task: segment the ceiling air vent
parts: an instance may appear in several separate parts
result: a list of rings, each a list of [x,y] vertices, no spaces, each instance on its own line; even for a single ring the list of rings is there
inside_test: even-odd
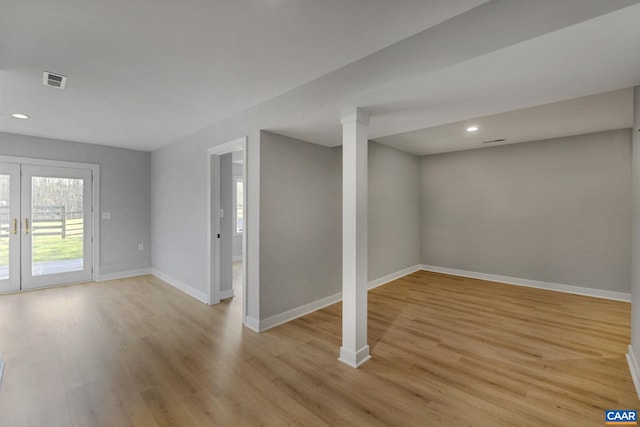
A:
[[[493,140],[483,141],[482,144],[489,144],[494,143],[503,142],[506,140],[503,138],[501,139],[497,139]]]
[[[56,87],[54,88],[64,89],[67,81],[67,77],[62,75],[53,73],[44,70],[43,75],[43,83],[45,86]]]

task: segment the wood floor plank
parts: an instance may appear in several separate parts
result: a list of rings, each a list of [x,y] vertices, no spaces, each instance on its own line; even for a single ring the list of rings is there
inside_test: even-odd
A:
[[[0,347],[7,365],[0,393],[0,427],[56,426],[341,426],[526,426],[603,425],[604,409],[640,409],[625,357],[630,334],[630,304],[420,271],[369,292],[369,342],[373,359],[355,371],[337,360],[341,339],[341,303],[336,304],[260,334],[240,326],[241,302],[237,297],[212,307],[200,303],[150,276],[63,287],[0,296]]]

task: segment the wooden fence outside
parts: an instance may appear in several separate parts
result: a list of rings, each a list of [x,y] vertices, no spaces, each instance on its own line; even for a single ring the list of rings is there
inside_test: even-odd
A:
[[[30,225],[33,236],[59,236],[63,239],[69,236],[75,236],[82,235],[84,231],[83,212],[68,212],[65,206],[34,206]],[[12,231],[13,223],[9,215],[9,206],[0,206],[0,238],[7,238]]]

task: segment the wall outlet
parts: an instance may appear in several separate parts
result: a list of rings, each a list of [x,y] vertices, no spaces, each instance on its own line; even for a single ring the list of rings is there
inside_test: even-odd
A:
[[[102,212],[102,219],[105,220],[111,220],[111,212]]]
[[[144,247],[142,243],[141,242],[138,246],[138,250],[141,251],[145,250],[144,249]]]

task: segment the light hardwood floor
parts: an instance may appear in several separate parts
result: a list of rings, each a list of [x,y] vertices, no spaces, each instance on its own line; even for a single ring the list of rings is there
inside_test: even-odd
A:
[[[423,272],[418,272],[369,292],[369,340],[374,358],[356,371],[337,361],[340,343],[340,303],[260,334],[241,327],[239,301],[229,300],[213,308],[202,304],[150,276],[0,296],[0,346],[7,363],[4,381],[0,388],[0,426],[240,426],[244,425],[363,426],[604,426],[604,409],[639,408],[624,355],[629,341],[630,304]]]

